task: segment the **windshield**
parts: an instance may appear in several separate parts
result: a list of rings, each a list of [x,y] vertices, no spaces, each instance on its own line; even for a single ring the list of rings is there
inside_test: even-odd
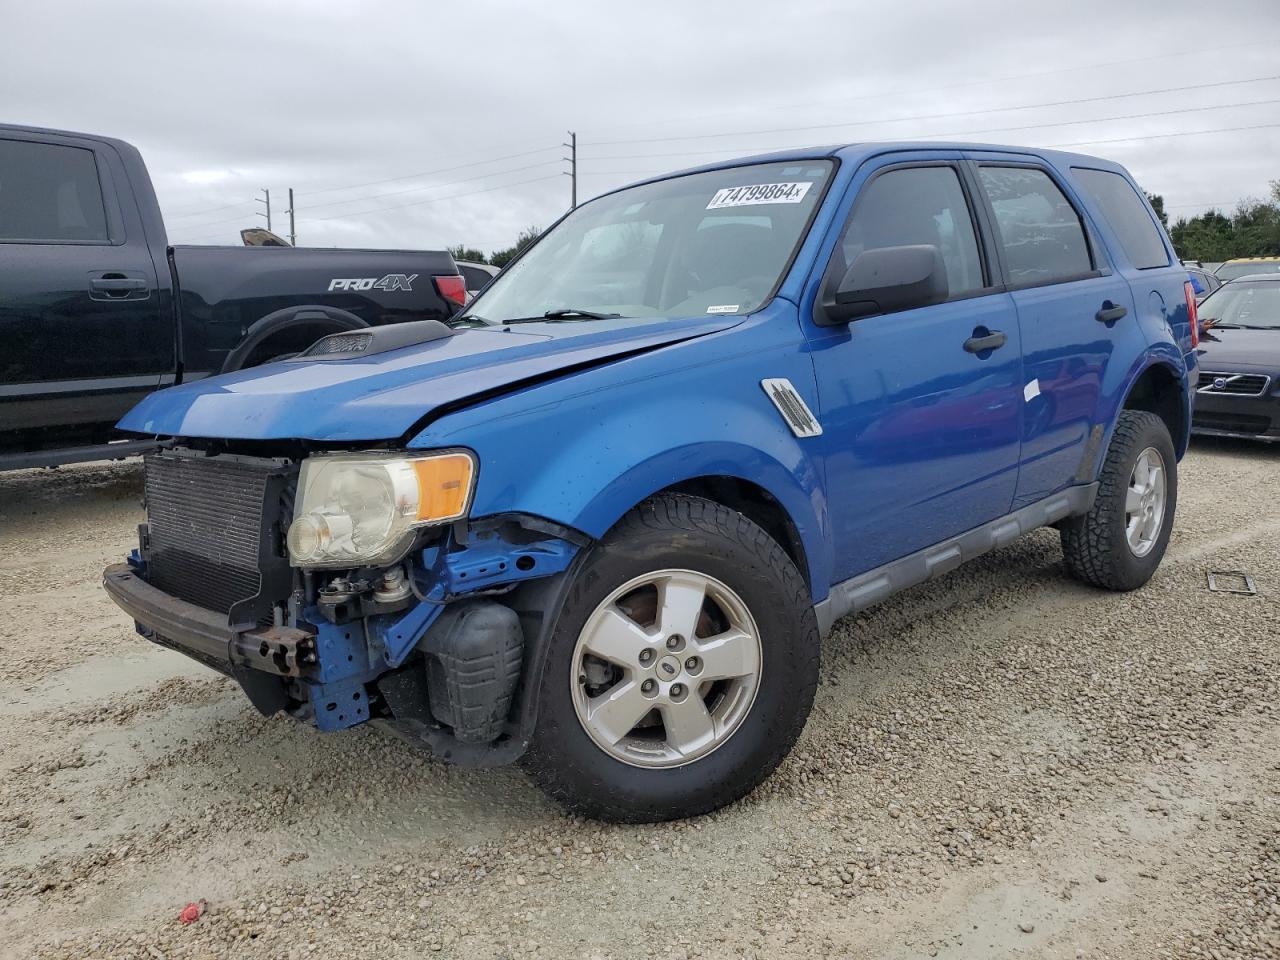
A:
[[[682,176],[625,189],[584,204],[564,219],[469,305],[466,315],[492,324],[542,318],[550,312],[560,321],[597,319],[601,317],[664,318],[711,314],[745,314],[758,308],[773,292],[800,241],[833,167],[829,160],[758,164]]]
[[[1202,302],[1197,312],[1202,321],[1224,327],[1237,326],[1251,328],[1280,329],[1280,281],[1236,281],[1225,285]]]
[[[1226,263],[1221,266],[1215,271],[1215,275],[1222,281],[1233,280],[1244,276],[1276,273],[1280,273],[1280,260],[1273,261],[1261,261]]]

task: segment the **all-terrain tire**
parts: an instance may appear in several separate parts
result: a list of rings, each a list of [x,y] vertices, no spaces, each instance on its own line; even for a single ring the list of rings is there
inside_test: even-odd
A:
[[[597,819],[625,822],[651,822],[694,816],[719,808],[748,794],[774,770],[798,739],[809,713],[819,676],[820,639],[812,602],[803,577],[779,544],[748,518],[716,502],[685,495],[658,495],[636,507],[592,548],[577,572],[552,633],[541,683],[538,722],[524,764],[538,784],[553,798],[575,812]],[[652,571],[690,570],[728,586],[746,606],[758,630],[760,645],[758,685],[748,711],[725,741],[705,755],[676,766],[658,768],[634,765],[612,756],[588,734],[574,704],[572,684],[579,636],[598,607],[619,588]]]
[[[1177,498],[1177,459],[1171,438],[1163,419],[1147,411],[1123,410],[1120,414],[1102,468],[1097,496],[1089,513],[1066,522],[1061,529],[1061,539],[1067,571],[1075,578],[1095,586],[1116,591],[1130,591],[1147,584],[1164,555],[1171,532]],[[1154,448],[1163,462],[1165,473],[1165,498],[1161,528],[1148,552],[1140,556],[1135,553],[1126,535],[1126,499],[1137,459],[1147,448]]]

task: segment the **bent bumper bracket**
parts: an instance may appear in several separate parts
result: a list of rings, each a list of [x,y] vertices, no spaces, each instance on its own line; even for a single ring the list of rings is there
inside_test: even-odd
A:
[[[282,677],[305,677],[316,662],[315,637],[309,633],[291,627],[273,626],[241,629],[228,623],[225,615],[170,596],[142,579],[127,562],[108,566],[103,575],[104,588],[115,603],[134,619],[139,633],[157,644],[187,655],[222,673],[239,678],[245,668]]]

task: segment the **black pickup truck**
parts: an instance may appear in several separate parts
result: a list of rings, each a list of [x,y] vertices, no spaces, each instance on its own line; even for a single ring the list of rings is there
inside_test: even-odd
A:
[[[152,185],[140,152],[118,139],[0,124],[0,470],[125,456],[146,448],[145,442],[118,439],[113,424],[144,395],[169,385],[261,363],[301,351],[323,335],[375,324],[450,317],[466,300],[465,284],[451,255],[443,251],[299,249],[286,246],[170,246]]]

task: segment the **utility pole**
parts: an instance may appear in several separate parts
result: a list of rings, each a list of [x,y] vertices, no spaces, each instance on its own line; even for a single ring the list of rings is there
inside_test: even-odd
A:
[[[570,156],[561,158],[570,164],[570,170],[564,174],[571,178],[571,209],[575,209],[577,205],[577,169],[576,146],[576,132],[569,131],[570,142],[561,144],[570,149]]]
[[[270,193],[268,189],[264,188],[262,192],[266,198],[255,198],[258,202],[265,203],[265,214],[259,211],[258,215],[265,216],[267,223],[267,228],[270,232],[272,228]]]
[[[293,188],[289,188],[288,192],[289,206],[288,210],[289,220],[289,240],[291,246],[296,246],[295,213],[294,208],[294,199]]]

